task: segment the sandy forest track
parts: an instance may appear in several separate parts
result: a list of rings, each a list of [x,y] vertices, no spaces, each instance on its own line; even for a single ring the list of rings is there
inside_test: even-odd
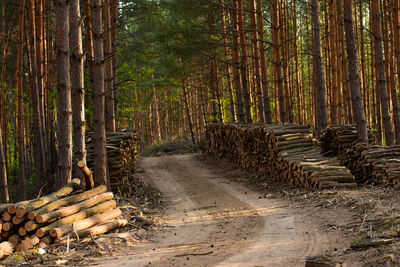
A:
[[[140,244],[127,255],[101,261],[100,266],[173,266],[304,266],[306,256],[318,255],[328,250],[342,249],[348,246],[348,241],[337,231],[321,231],[322,225],[329,224],[329,220],[347,220],[348,214],[344,211],[335,210],[327,211],[323,214],[315,214],[315,210],[306,207],[298,208],[294,205],[282,200],[273,200],[261,197],[260,193],[256,193],[241,185],[226,178],[221,170],[209,166],[190,155],[170,156],[144,159],[141,164],[146,176],[154,182],[170,203],[163,216],[166,227],[152,236],[153,241]]]

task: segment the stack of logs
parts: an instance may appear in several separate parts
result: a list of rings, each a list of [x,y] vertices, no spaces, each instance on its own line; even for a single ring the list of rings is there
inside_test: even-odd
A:
[[[357,135],[357,131],[354,125],[332,125],[324,130],[321,135],[320,140],[321,151],[323,155],[327,155],[334,156],[341,155],[347,149],[351,148],[358,140]],[[370,128],[368,131],[368,143],[372,143],[374,139],[373,134]]]
[[[235,162],[243,168],[251,172],[270,178],[283,181],[300,187],[313,188],[348,188],[355,187],[356,184],[353,176],[347,168],[340,165],[339,159],[322,156],[319,146],[312,138],[310,125],[298,125],[290,124],[274,126],[257,125],[249,124],[211,124],[207,126],[205,142],[205,152],[211,155],[219,157],[226,157]]]
[[[130,186],[129,179],[130,175],[135,172],[135,163],[137,159],[137,148],[138,136],[135,130],[124,130],[113,133],[107,133],[107,148],[108,166],[111,189],[114,193],[120,193]],[[86,138],[87,154],[87,164],[89,168],[93,169],[94,157],[94,151],[92,133],[88,133]]]
[[[342,163],[350,168],[356,179],[357,183],[364,183],[378,185],[395,185],[400,183],[400,146],[385,147],[381,146],[375,146],[363,144],[355,144],[352,148],[345,151],[342,156]]]
[[[107,191],[106,187],[103,185],[88,191],[82,192],[76,191],[80,184],[80,179],[73,179],[72,181],[59,190],[49,195],[33,200],[20,202],[16,204],[5,204],[0,207],[1,215],[1,231],[0,258],[10,255],[14,251],[23,251],[31,248],[37,245],[41,247],[48,245],[52,242],[61,240],[70,234],[74,237],[80,237],[91,236],[104,233],[117,228],[127,226],[128,220],[118,218],[121,217],[121,210],[116,206],[116,202],[113,198],[113,193]]]

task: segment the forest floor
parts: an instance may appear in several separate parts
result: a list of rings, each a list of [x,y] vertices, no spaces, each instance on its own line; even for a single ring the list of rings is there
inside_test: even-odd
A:
[[[152,216],[158,226],[153,230],[140,232],[140,240],[125,246],[118,246],[112,257],[104,257],[89,264],[101,266],[285,266],[304,266],[307,257],[321,255],[347,263],[347,266],[398,266],[399,242],[394,236],[397,230],[400,207],[399,192],[391,189],[362,188],[354,190],[335,190],[313,191],[291,188],[276,182],[267,182],[263,179],[240,170],[227,161],[207,159],[197,154],[190,154],[143,158],[138,165],[143,171],[142,175],[153,182],[159,188],[167,202],[164,209],[156,211]],[[363,250],[353,250],[349,243],[383,235],[389,244]]]

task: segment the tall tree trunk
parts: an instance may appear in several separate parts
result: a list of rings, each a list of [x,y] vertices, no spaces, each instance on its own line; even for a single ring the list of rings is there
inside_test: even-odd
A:
[[[252,120],[251,108],[250,89],[249,83],[248,62],[248,52],[246,36],[245,27],[245,20],[244,5],[243,0],[236,0],[238,3],[237,8],[238,6],[238,20],[239,30],[241,49],[241,67],[242,89],[246,113],[246,122],[251,124]]]
[[[95,156],[94,161],[94,177],[96,185],[105,184],[109,190],[110,189],[110,185],[108,177],[107,165],[106,142],[105,119],[105,99],[104,92],[105,94],[104,83],[105,72],[104,63],[104,42],[103,33],[102,10],[102,0],[92,0],[91,6],[92,16],[92,24],[94,40],[94,53],[93,72],[95,75],[93,83],[94,105],[94,123],[93,127],[94,151]]]
[[[236,99],[236,117],[240,123],[245,123],[245,113],[243,103],[243,90],[241,81],[240,68],[240,58],[239,45],[240,41],[239,36],[239,25],[238,21],[239,19],[238,4],[238,0],[234,0],[233,16],[233,23],[234,27],[233,36],[233,45],[232,52],[234,64],[233,72],[234,76],[235,91]]]
[[[4,204],[5,203],[9,202],[9,194],[8,189],[7,174],[6,161],[4,153],[4,149],[0,149],[0,171],[1,187],[2,185],[1,192],[1,200]],[[3,146],[2,130],[0,126],[0,147],[2,148]]]
[[[267,61],[264,44],[264,25],[262,5],[262,0],[256,0],[257,23],[258,30],[259,36],[260,56],[261,72],[262,84],[263,100],[265,122],[268,124],[272,124],[272,118],[270,106],[269,92],[268,83],[268,78]]]
[[[250,0],[251,24],[252,37],[253,51],[254,68],[255,78],[255,83],[258,107],[258,112],[259,122],[261,123],[265,123],[263,104],[262,89],[261,75],[259,50],[259,46],[258,42],[259,36],[257,28],[256,11],[255,4],[255,0]]]
[[[284,97],[283,86],[283,82],[281,66],[280,44],[279,33],[279,17],[278,19],[279,14],[278,10],[279,6],[279,0],[272,0],[271,14],[272,22],[272,40],[274,52],[274,56],[275,78],[276,82],[275,83],[277,94],[279,105],[280,122],[285,124],[286,120],[286,114]],[[278,105],[278,103],[275,104]]]
[[[113,70],[112,51],[113,53],[112,44],[112,40],[111,17],[111,0],[106,0],[104,7],[104,24],[106,28],[104,32],[104,36],[105,36],[104,40],[105,46],[104,44],[105,54],[105,94],[106,92],[105,101],[105,121],[106,131],[111,132],[115,132],[115,120],[114,111],[115,113],[114,104],[113,77]]]
[[[397,63],[397,77],[399,81],[400,79],[400,17],[399,8],[400,10],[399,1],[400,0],[393,0],[392,5],[393,28],[394,45],[393,46],[396,59]],[[396,93],[396,89],[394,86],[392,89],[392,96],[394,116],[395,132],[395,134],[396,144],[400,144],[400,128],[399,115],[398,98]]]
[[[27,46],[30,56],[29,55],[30,82],[31,92],[33,111],[33,117],[34,139],[35,139],[34,146],[35,156],[36,178],[36,190],[38,193],[41,189],[43,182],[44,176],[46,172],[45,157],[45,153],[43,144],[42,129],[42,122],[40,112],[40,101],[38,85],[38,81],[36,51],[36,37],[35,4],[34,0],[29,0],[29,21],[30,43],[27,42]]]
[[[44,108],[45,104],[45,88],[44,75],[45,77],[44,70],[44,42],[43,38],[44,34],[43,23],[43,0],[36,0],[36,6],[35,10],[36,20],[36,49],[37,57],[36,55],[37,63],[37,78],[39,98],[40,118],[41,119],[43,147],[45,155],[45,165],[47,166],[48,145],[47,144],[48,139],[47,136],[47,132],[45,131],[46,127],[45,112]]]
[[[232,122],[236,122],[235,115],[235,106],[233,94],[232,74],[231,70],[231,66],[228,64],[226,64],[226,76],[228,89],[229,93],[230,105],[230,112],[231,114]],[[222,15],[223,29],[224,49],[225,59],[228,63],[229,59],[229,53],[227,29],[227,22],[226,18],[225,11],[226,10],[222,9]]]
[[[154,105],[153,114],[154,129],[155,135],[155,140],[158,142],[162,141],[161,140],[161,133],[160,118],[160,114],[158,100],[156,88],[155,84],[152,85],[153,97],[153,107]],[[154,81],[154,74],[152,74],[152,78]]]
[[[325,88],[323,68],[322,62],[321,47],[320,25],[319,14],[319,5],[318,0],[312,0],[311,5],[312,12],[313,30],[314,63],[315,71],[315,86],[317,94],[316,96],[318,99],[316,107],[316,134],[319,135],[327,127],[328,123],[327,109],[325,97]]]
[[[58,169],[58,187],[61,187],[72,179],[72,115],[71,94],[70,71],[70,57],[69,36],[70,32],[69,17],[70,8],[69,4],[69,0],[56,0],[55,11],[56,9],[56,32],[57,76],[58,98],[58,136],[59,146]]]
[[[385,136],[386,145],[391,146],[394,142],[391,120],[389,112],[389,103],[387,90],[383,51],[382,42],[382,30],[381,13],[381,9],[380,0],[371,0],[371,8],[370,8],[372,20],[372,30],[374,41],[375,63],[376,72],[377,76],[377,91],[379,91],[379,97],[381,106],[383,126],[384,126]]]
[[[359,72],[359,63],[357,51],[356,40],[354,29],[353,18],[352,14],[353,6],[352,0],[344,0],[344,24],[346,35],[346,40],[348,60],[349,79],[351,94],[352,101],[353,113],[357,128],[358,140],[362,142],[367,143],[367,129],[364,110],[363,107],[363,101],[361,93],[361,84]]]
[[[192,120],[191,118],[189,105],[188,100],[188,96],[186,88],[186,85],[184,80],[182,80],[182,83],[183,97],[186,113],[187,118],[188,120],[188,124],[191,137],[193,144],[196,144],[195,136],[194,134]]]
[[[72,0],[71,3],[70,11],[71,51],[71,84],[73,103],[73,153],[75,174],[77,175],[81,173],[78,169],[77,162],[83,162],[86,164],[85,130],[86,125],[85,116],[85,107],[84,68],[84,59],[82,39],[82,32],[80,6],[80,0]]]
[[[329,0],[329,30],[330,52],[330,60],[332,80],[331,79],[331,88],[332,95],[330,109],[331,124],[338,124],[338,104],[339,88],[338,83],[339,81],[337,73],[338,68],[337,63],[338,52],[337,43],[336,28],[338,27],[335,16],[336,12],[336,7],[335,0]]]
[[[23,35],[24,37],[25,13],[25,0],[20,0],[19,13],[19,26],[17,40],[17,64],[16,72],[17,106],[17,132],[18,160],[19,164],[18,175],[18,185],[21,190],[18,193],[20,199],[26,199],[25,172],[24,144],[24,140],[23,105],[23,89],[24,73],[23,69],[24,55],[23,49],[24,41]]]
[[[112,70],[113,68],[112,74],[113,80],[114,106],[114,117],[115,129],[117,129],[118,125],[118,111],[119,93],[117,85],[118,80],[117,79],[117,59],[118,31],[117,26],[118,28],[118,14],[119,0],[112,0],[111,3],[111,21],[112,43]]]

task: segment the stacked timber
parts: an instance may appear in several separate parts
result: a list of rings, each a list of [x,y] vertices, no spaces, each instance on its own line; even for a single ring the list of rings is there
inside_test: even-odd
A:
[[[107,142],[107,148],[108,166],[111,189],[114,193],[120,193],[130,186],[129,178],[135,171],[136,166],[135,165],[137,158],[138,152],[137,148],[138,138],[136,131],[132,130],[125,130],[106,134]],[[87,163],[89,168],[93,169],[94,157],[94,151],[92,133],[88,133],[86,141],[87,149]]]
[[[356,144],[350,149],[346,150],[342,157],[342,163],[349,167],[356,179],[357,183],[364,183],[376,185],[395,185],[400,183],[400,145],[388,147],[367,145],[363,144]]]
[[[323,131],[320,138],[321,152],[324,155],[336,155],[334,156],[341,155],[347,149],[351,148],[358,140],[356,127],[353,125],[332,125]],[[374,139],[373,133],[369,128],[368,133],[368,143],[372,143]]]
[[[34,246],[44,246],[48,245],[52,242],[61,240],[70,234],[81,237],[100,234],[104,233],[117,228],[126,226],[129,222],[121,217],[121,211],[116,204],[113,193],[107,191],[106,186],[102,185],[91,190],[83,192],[75,190],[80,186],[80,179],[73,179],[72,181],[56,192],[38,199],[0,206],[2,219],[0,224],[1,230],[1,237],[4,242],[0,243],[0,259],[9,255],[14,251],[23,251],[31,248]]]
[[[355,180],[348,168],[341,166],[340,162],[337,158],[322,156],[320,148],[317,143],[312,137],[310,125],[303,125],[287,124],[274,126],[270,125],[238,124],[211,124],[207,126],[205,142],[205,152],[211,155],[219,157],[225,157],[236,163],[248,171],[270,178],[283,181],[300,187],[311,188],[350,188],[356,186]]]

